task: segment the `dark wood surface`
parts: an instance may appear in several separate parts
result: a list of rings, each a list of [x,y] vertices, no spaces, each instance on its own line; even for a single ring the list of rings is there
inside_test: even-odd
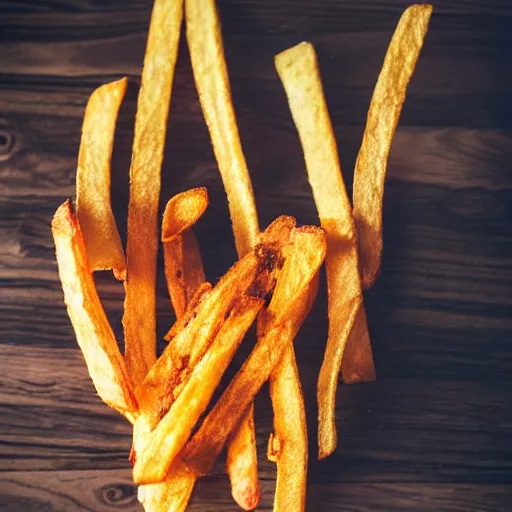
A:
[[[338,396],[339,447],[330,460],[315,462],[315,384],[325,342],[325,298],[323,294],[297,340],[297,353],[307,401],[312,449],[308,493],[308,511],[389,511],[504,512],[512,510],[512,153],[512,4],[506,0],[440,0],[436,5],[429,34],[412,83],[391,154],[385,199],[384,259],[381,279],[365,297],[378,374],[376,383],[340,388]],[[127,200],[127,177],[136,96],[152,0],[1,0],[0,11],[0,510],[10,512],[139,510],[129,471],[130,426],[96,397],[63,305],[49,224],[54,210],[66,197],[73,197],[81,120],[88,95],[101,83],[128,74],[133,80],[119,121],[115,147],[113,200],[120,228],[124,236]],[[337,134],[345,180],[349,185],[369,100],[391,33],[406,2],[402,0],[219,0],[236,111],[263,226],[281,213],[295,215],[301,223],[317,223],[298,140],[273,63],[273,55],[305,38],[317,46],[330,111]],[[177,68],[163,175],[162,206],[173,193],[195,185],[208,185],[212,205],[197,229],[210,280],[216,280],[236,259],[225,199],[196,96],[187,51],[183,43]],[[235,511],[221,463],[213,476],[199,482],[190,510]],[[266,389],[256,402],[263,494],[261,510],[272,510],[274,466],[265,460],[265,444],[272,422]],[[122,287],[107,275],[98,275],[98,284],[109,316],[121,340]],[[171,324],[172,316],[163,279],[160,275],[158,301],[160,334]]]

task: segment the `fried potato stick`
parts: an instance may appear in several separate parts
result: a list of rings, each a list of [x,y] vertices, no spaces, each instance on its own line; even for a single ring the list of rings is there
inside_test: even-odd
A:
[[[264,304],[264,300],[243,295],[234,305],[209,348],[202,358],[194,367],[185,384],[168,411],[160,421],[154,430],[140,436],[134,435],[134,443],[137,456],[133,473],[135,483],[157,483],[164,479],[177,455],[186,443],[195,425],[206,408],[225,371],[246,333]],[[139,426],[136,421],[135,430]]]
[[[88,262],[86,250],[79,223],[68,200],[57,209],[52,221],[52,231],[55,244],[59,275],[64,293],[64,298],[77,340],[85,359],[89,373],[99,396],[105,403],[122,414],[133,423],[138,410],[138,406],[124,360],[120,352],[113,332],[108,321],[97,293],[90,266]]]
[[[257,449],[254,419],[254,403],[250,403],[242,419],[228,440],[226,466],[231,485],[232,496],[237,504],[244,510],[252,510],[257,507],[260,497],[260,491],[258,475]],[[289,240],[292,229],[296,226],[296,221],[293,217],[281,216],[269,225],[267,229],[259,237],[259,243],[274,240]]]
[[[355,166],[353,190],[354,216],[358,237],[362,282],[364,289],[371,288],[379,274],[382,249],[382,209],[386,168],[392,140],[406,96],[406,91],[417,62],[427,32],[432,10],[432,5],[421,4],[409,7],[401,17],[388,48],[382,69],[378,78],[369,107],[364,135]]]
[[[186,32],[194,77],[202,109],[210,134],[212,144],[227,196],[238,255],[242,257],[255,245],[259,232],[258,219],[251,182],[241,144],[232,103],[230,87],[223,47],[219,19],[214,0],[185,0]]]
[[[270,375],[269,382],[270,395],[274,414],[274,432],[270,435],[267,454],[268,459],[277,464],[276,488],[273,508],[274,512],[283,512],[291,510],[298,512],[305,510],[308,457],[308,444],[305,406],[293,345],[293,339],[290,339],[283,356]],[[308,297],[302,321],[307,317],[315,300],[318,290],[319,277],[318,272],[310,284],[308,292]],[[284,303],[279,304],[271,303],[269,309],[284,307]],[[282,293],[283,301],[287,301],[287,293]]]
[[[126,294],[123,321],[125,336],[125,351],[126,363],[135,386],[140,384],[156,359],[156,274],[158,239],[158,214],[160,187],[160,173],[163,155],[170,100],[182,18],[182,0],[155,0],[150,24],[137,108],[130,174],[130,194],[128,211],[127,262]]]
[[[164,248],[164,257],[165,275],[170,296],[177,320],[182,317],[188,304],[198,289],[205,282],[205,275],[201,256],[196,238],[191,228],[203,214],[208,205],[208,195],[205,188],[195,188],[178,194],[169,200],[164,213],[162,225],[162,240]]]
[[[286,341],[293,339],[298,329],[309,299],[306,292],[325,256],[325,236],[322,229],[310,226],[293,229],[292,240],[295,249],[290,252],[284,263],[283,271],[294,279],[292,283],[278,279],[274,293],[278,293],[278,287],[287,287],[292,291],[285,309],[280,311],[269,320],[269,327],[265,335],[258,340],[255,347],[242,367],[203,422],[199,429],[187,444],[182,452],[185,463],[199,474],[207,473],[225,444],[229,436],[243,416],[244,412],[281,358],[287,346]],[[287,266],[295,270],[289,273],[284,270]]]
[[[120,107],[126,91],[128,80],[124,78],[104,85],[94,91],[89,99],[84,116],[78,160],[76,183],[76,212],[81,227],[90,267],[93,270],[112,270],[117,280],[124,280],[126,276],[126,265],[123,247],[112,211],[110,198],[111,180],[110,164],[111,160],[116,122]]]
[[[177,459],[169,471],[164,481],[159,483],[143,485],[138,488],[138,500],[143,504],[145,512],[185,512],[190,498],[194,488],[197,477],[195,473],[189,470],[181,460]]]
[[[315,51],[310,43],[302,43],[277,55],[275,59],[276,67],[286,92],[291,113],[298,131],[304,154],[308,176],[319,215],[321,226],[325,229],[327,240],[326,268],[327,272],[329,331],[324,359],[318,380],[319,436],[319,459],[327,456],[335,449],[337,442],[335,419],[335,398],[339,374],[346,344],[357,312],[357,308],[362,307],[356,240],[351,208],[342,178],[336,144],[325,101]],[[373,357],[364,364],[373,369]],[[370,338],[362,338],[358,341],[368,341]]]

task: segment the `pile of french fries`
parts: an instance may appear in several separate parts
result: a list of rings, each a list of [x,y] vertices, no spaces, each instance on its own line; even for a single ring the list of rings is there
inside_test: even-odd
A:
[[[256,509],[260,497],[252,400],[268,380],[274,415],[274,431],[270,434],[267,457],[278,465],[274,511],[304,511],[308,454],[305,407],[292,343],[317,296],[319,270],[325,258],[328,290],[328,340],[318,382],[318,457],[325,458],[336,449],[335,399],[339,374],[345,384],[375,379],[375,370],[361,291],[372,286],[379,272],[382,247],[382,202],[388,153],[409,83],[427,31],[432,7],[418,4],[404,11],[393,36],[370,105],[365,132],[355,167],[352,206],[347,195],[340,168],[336,143],[325,101],[315,51],[310,43],[302,43],[277,55],[275,61],[304,152],[305,163],[321,226],[297,226],[294,217],[281,216],[260,232],[254,196],[234,114],[218,14],[213,0],[155,0],[150,26],[138,100],[131,166],[126,255],[119,235],[110,202],[110,165],[116,120],[127,88],[127,78],[100,87],[91,95],[85,113],[78,161],[76,206],[67,201],[57,209],[52,223],[58,266],[68,312],[98,396],[133,424],[133,441],[130,457],[139,499],[147,511],[185,511],[197,479],[209,472],[224,447],[233,497],[244,510]],[[239,260],[214,286],[206,281],[201,256],[193,227],[209,205],[206,188],[190,189],[169,199],[159,227],[160,176],[175,64],[183,16],[196,86],[227,196]],[[125,286],[124,318],[125,351],[122,355],[95,288],[93,271],[110,270]],[[164,253],[165,276],[176,319],[164,339],[169,343],[157,358],[155,295],[159,233]],[[256,322],[257,344],[218,400],[211,404],[213,394],[250,326]]]

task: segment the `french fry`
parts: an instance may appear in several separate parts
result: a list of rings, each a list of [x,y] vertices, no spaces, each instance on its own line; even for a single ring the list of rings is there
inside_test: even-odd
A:
[[[258,475],[257,450],[254,420],[254,403],[251,403],[245,412],[242,419],[228,440],[226,466],[231,485],[232,496],[237,504],[244,510],[252,510],[256,508],[259,502],[260,492]],[[292,229],[296,226],[296,221],[293,217],[281,216],[272,223],[268,227],[259,237],[259,242],[263,243],[274,240],[289,240]]]
[[[422,4],[409,7],[402,15],[393,36],[385,57],[384,63],[375,87],[368,112],[365,130],[355,167],[353,189],[354,216],[358,237],[361,273],[363,288],[368,289],[373,285],[379,273],[382,249],[382,208],[385,177],[388,157],[392,140],[406,96],[406,90],[414,70],[427,32],[432,10],[432,5]]]
[[[325,256],[326,245],[324,231],[311,225],[292,230],[292,249],[285,260],[282,273],[278,275],[274,296],[284,292],[278,292],[279,288],[287,288],[290,299],[284,308],[267,320],[269,326],[264,336],[258,340],[255,347],[242,367],[203,422],[199,429],[187,444],[182,453],[185,463],[199,474],[207,473],[225,444],[229,436],[243,416],[244,412],[281,358],[287,346],[287,341],[294,338],[309,302],[307,290]],[[290,276],[293,281],[281,278],[282,275]]]
[[[168,474],[163,482],[139,486],[138,491],[138,500],[143,504],[145,512],[185,512],[196,481],[198,477],[193,472],[189,470],[183,462],[177,459],[170,469]]]
[[[125,354],[127,366],[135,386],[140,384],[156,359],[156,273],[158,238],[158,214],[160,187],[160,171],[162,162],[172,86],[182,19],[182,0],[155,0],[152,13],[137,108],[130,174],[130,194],[128,211],[127,262],[126,294],[123,321],[125,336]]]
[[[319,459],[327,456],[335,449],[337,442],[335,419],[335,397],[344,351],[357,311],[362,305],[355,232],[350,203],[342,180],[336,144],[324,97],[315,51],[310,43],[302,43],[277,55],[275,59],[275,64],[288,98],[288,102],[302,145],[309,179],[318,211],[321,225],[325,229],[327,241],[326,269],[327,273],[329,331],[325,355],[318,381],[319,437]],[[373,369],[373,357],[364,364]],[[369,337],[362,337],[359,341],[369,341]]]
[[[147,423],[147,429],[152,430],[161,418],[169,409],[189,375],[191,370],[199,361],[210,345],[215,335],[222,324],[226,315],[238,297],[245,294],[264,299],[272,289],[275,283],[274,275],[282,263],[281,249],[290,241],[283,238],[283,230],[278,226],[290,222],[288,217],[280,217],[269,226],[265,242],[258,245],[240,261],[235,264],[213,289],[205,292],[196,310],[190,315],[191,319],[175,336],[172,343],[168,345],[143,382],[136,390],[140,405],[141,422]]]
[[[208,205],[208,195],[205,188],[196,188],[178,194],[169,200],[164,213],[162,225],[162,240],[164,248],[164,260],[166,281],[177,320],[181,318],[185,312],[187,305],[205,279],[202,260],[196,238],[191,228],[203,214]]]
[[[98,395],[108,405],[122,414],[133,423],[137,414],[138,406],[124,360],[119,350],[116,340],[98,296],[88,260],[85,246],[79,223],[72,210],[70,203],[66,201],[57,210],[52,221],[52,229],[55,245],[59,274],[69,315],[79,344]]]
[[[128,80],[124,78],[104,85],[94,91],[89,99],[84,116],[76,177],[76,213],[80,224],[91,270],[112,270],[117,279],[124,280],[126,276],[126,265],[124,252],[111,207],[110,195],[111,179],[110,167],[116,122],[120,107],[126,91]]]
[[[202,358],[194,367],[186,382],[168,411],[159,422],[154,430],[138,434],[139,420],[134,425],[134,448],[137,454],[133,472],[135,484],[156,483],[164,479],[177,455],[184,446],[200,416],[205,410],[226,369],[244,336],[264,303],[264,299],[246,296],[242,296],[233,306],[208,350]]]
[[[241,144],[232,103],[230,86],[224,54],[219,19],[214,0],[185,0],[186,31],[195,82],[204,116],[209,130],[213,148],[226,192],[238,255],[242,257],[255,245],[259,232],[258,219],[251,182]]]
[[[268,458],[277,464],[277,472],[276,487],[273,512],[282,512],[292,510],[296,512],[304,511],[305,507],[308,453],[308,443],[305,406],[293,346],[293,339],[289,339],[283,356],[270,375],[269,382],[270,393],[274,415],[274,432],[270,435],[267,454]],[[311,282],[308,291],[307,302],[302,320],[308,315],[315,300],[318,290],[319,277],[318,272]],[[283,293],[281,303],[276,307],[285,307],[284,303],[287,299],[287,294]],[[271,302],[269,309],[277,306]]]

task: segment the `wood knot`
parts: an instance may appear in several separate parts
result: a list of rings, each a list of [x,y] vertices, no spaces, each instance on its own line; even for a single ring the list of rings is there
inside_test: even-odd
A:
[[[124,509],[128,506],[135,505],[137,502],[136,486],[132,485],[120,483],[118,484],[114,484],[106,485],[98,489],[96,493],[98,499],[102,504],[122,509]]]
[[[14,149],[15,144],[15,140],[13,135],[4,129],[0,128],[0,162],[8,160],[12,154]]]

